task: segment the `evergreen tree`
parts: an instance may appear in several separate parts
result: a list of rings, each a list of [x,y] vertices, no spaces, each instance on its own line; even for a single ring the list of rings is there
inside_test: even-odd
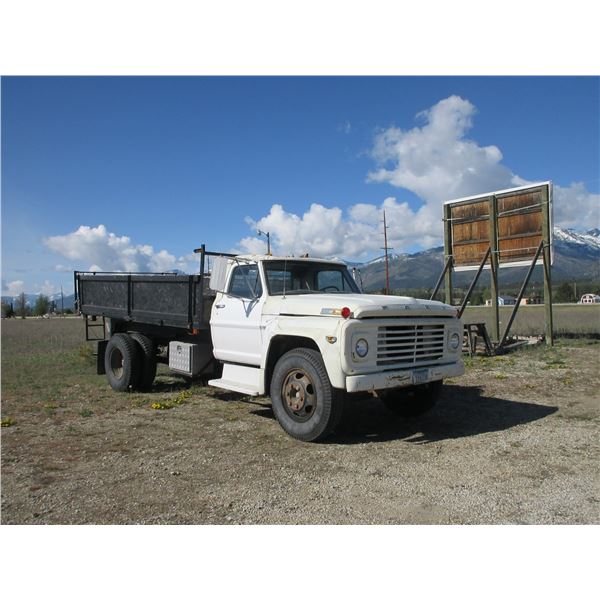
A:
[[[10,318],[15,316],[15,313],[11,302],[11,304],[5,302],[1,302],[1,309],[2,317],[5,318]]]
[[[565,281],[558,288],[554,290],[553,296],[553,300],[558,303],[570,303],[575,301],[574,293],[572,284]]]
[[[50,304],[49,298],[43,294],[40,294],[37,299],[35,304],[34,311],[35,316],[42,316],[48,313],[49,308]]]

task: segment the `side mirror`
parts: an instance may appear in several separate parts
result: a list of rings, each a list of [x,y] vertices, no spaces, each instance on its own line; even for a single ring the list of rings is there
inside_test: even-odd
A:
[[[229,261],[228,257],[220,256],[215,258],[213,262],[209,284],[210,289],[217,292],[224,292],[226,287]]]

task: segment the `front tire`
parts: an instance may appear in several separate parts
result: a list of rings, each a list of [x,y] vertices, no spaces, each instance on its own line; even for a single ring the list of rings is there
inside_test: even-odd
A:
[[[281,357],[275,366],[271,382],[271,395],[273,410],[280,425],[290,436],[303,441],[318,441],[328,436],[338,424],[342,416],[343,400],[341,393],[332,387],[330,382],[320,353],[312,349],[298,348],[288,352]]]
[[[119,333],[112,336],[107,345],[105,353],[105,370],[109,383],[113,390],[123,392],[136,387],[140,372],[140,356],[136,342],[128,335],[123,333]]]
[[[391,390],[383,390],[377,393],[387,409],[394,413],[404,417],[413,417],[421,415],[430,410],[434,407],[438,400],[442,390],[442,380],[420,385]]]

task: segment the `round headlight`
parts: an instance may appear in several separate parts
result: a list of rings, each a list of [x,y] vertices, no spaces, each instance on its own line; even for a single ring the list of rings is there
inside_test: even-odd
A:
[[[449,345],[452,350],[457,350],[460,344],[460,337],[459,333],[455,332],[450,335],[449,341]]]
[[[355,346],[355,351],[357,355],[361,358],[363,358],[367,355],[369,347],[368,346],[368,342],[363,338],[361,338],[356,341]]]

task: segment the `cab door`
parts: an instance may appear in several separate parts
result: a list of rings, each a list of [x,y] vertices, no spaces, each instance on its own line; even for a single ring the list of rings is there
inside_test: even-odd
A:
[[[264,300],[263,287],[259,268],[257,263],[239,263],[231,269],[226,291],[217,293],[212,308],[210,322],[214,356],[221,361],[260,366],[262,350],[262,311]]]

